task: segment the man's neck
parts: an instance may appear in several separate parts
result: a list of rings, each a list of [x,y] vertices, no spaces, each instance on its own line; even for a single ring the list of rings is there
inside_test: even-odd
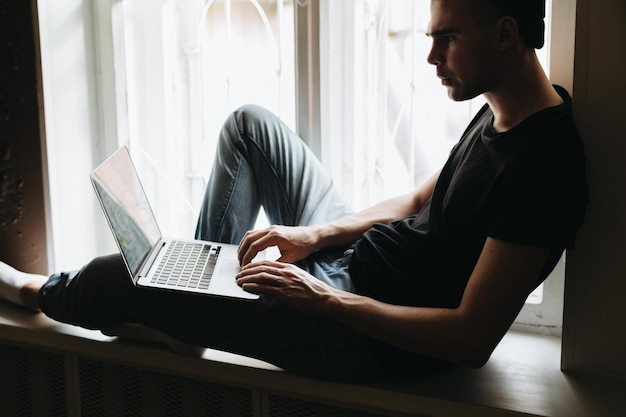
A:
[[[497,88],[484,94],[485,98],[494,114],[494,129],[499,132],[505,132],[516,126],[531,115],[544,109],[562,104],[563,101],[546,76],[535,54],[531,53],[525,58],[523,64],[512,70],[509,77],[503,80]]]

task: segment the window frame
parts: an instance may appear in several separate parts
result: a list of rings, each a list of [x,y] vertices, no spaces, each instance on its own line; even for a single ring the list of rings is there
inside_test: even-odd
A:
[[[90,152],[95,165],[128,140],[127,104],[124,92],[124,72],[120,68],[121,63],[115,57],[115,48],[123,48],[123,27],[119,26],[122,0],[92,0],[93,34],[97,119],[97,129]],[[314,25],[327,25],[320,13],[324,12],[324,0],[299,0],[295,7],[297,63],[296,88],[298,110],[297,131],[323,161],[326,150],[322,147],[321,138],[327,133],[322,122],[324,101],[319,92],[325,75],[319,70],[324,64],[324,58],[319,55],[320,39]],[[555,276],[546,281],[544,303],[540,305],[527,304],[518,318],[526,323],[516,323],[514,327],[541,333],[560,335],[564,281],[562,272],[561,277]],[[560,74],[555,81],[571,91],[573,63],[554,59],[550,63],[551,74]],[[60,94],[50,88],[44,62],[44,84],[47,108],[53,108],[52,100]],[[60,151],[54,149],[63,140],[48,131],[48,150],[51,154],[51,161]],[[93,212],[85,221],[100,223],[95,229],[107,234],[105,222],[93,219],[99,218],[99,207],[94,203]],[[115,247],[111,238],[108,243],[98,244],[91,249],[93,256]],[[59,200],[54,196],[62,187],[58,179],[51,182],[51,200]],[[566,6],[566,0],[553,0],[553,16]],[[42,48],[43,59],[51,55],[52,45],[43,43]],[[58,233],[50,247],[59,252],[64,243],[59,244]],[[58,220],[53,222],[53,231],[63,228]],[[45,120],[49,128],[55,124],[49,115]],[[307,28],[302,32],[307,36],[299,36],[298,28]],[[40,13],[46,13],[46,6],[40,6]],[[560,269],[565,270],[564,259],[559,264]],[[55,270],[58,265],[51,261],[51,269]],[[58,202],[52,201],[53,208],[59,206]],[[556,322],[545,322],[547,316]],[[41,22],[45,26],[47,18],[41,18]],[[61,267],[65,267],[68,261],[63,261]],[[90,256],[88,251],[81,258]],[[53,161],[49,168],[55,169]],[[70,239],[75,246],[76,239]]]

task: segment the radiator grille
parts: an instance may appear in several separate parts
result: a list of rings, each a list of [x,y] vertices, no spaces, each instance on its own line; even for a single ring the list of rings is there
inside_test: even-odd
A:
[[[273,417],[367,417],[392,416],[388,414],[376,414],[318,403],[310,401],[275,395],[268,395],[268,416]]]
[[[230,417],[253,416],[253,391],[221,385],[114,364],[85,359],[78,359],[80,395],[80,407],[83,416],[97,417],[99,416],[124,417],[145,416],[157,417],[162,416],[209,416]]]
[[[69,398],[66,383],[66,361],[63,355],[56,354],[4,345],[0,345],[0,416],[7,417],[35,417],[39,416],[50,417],[60,416],[65,417],[69,415],[67,402]]]
[[[87,358],[22,348],[9,345],[0,345],[0,417],[101,417],[171,416],[236,417],[356,417],[399,416],[399,414],[379,414],[269,393],[263,395],[257,390],[234,387],[212,383],[196,379]]]

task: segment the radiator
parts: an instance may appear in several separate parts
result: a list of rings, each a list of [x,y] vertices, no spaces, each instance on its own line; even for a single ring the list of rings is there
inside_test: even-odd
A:
[[[282,395],[254,388],[254,381],[250,381],[250,387],[235,387],[203,380],[84,357],[77,355],[43,351],[9,345],[0,345],[0,416],[51,417],[59,416],[66,417],[82,416],[89,417],[181,416],[188,417],[203,416],[236,417],[244,416],[263,417],[371,417],[381,415],[330,404],[324,404],[306,399]]]

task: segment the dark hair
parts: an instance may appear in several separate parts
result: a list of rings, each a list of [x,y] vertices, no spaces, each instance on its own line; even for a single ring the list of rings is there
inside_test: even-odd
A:
[[[523,41],[529,46],[536,49],[542,48],[544,44],[545,26],[544,20],[545,16],[545,0],[491,0],[498,12],[502,16],[510,16],[516,20],[518,25],[519,34]]]

